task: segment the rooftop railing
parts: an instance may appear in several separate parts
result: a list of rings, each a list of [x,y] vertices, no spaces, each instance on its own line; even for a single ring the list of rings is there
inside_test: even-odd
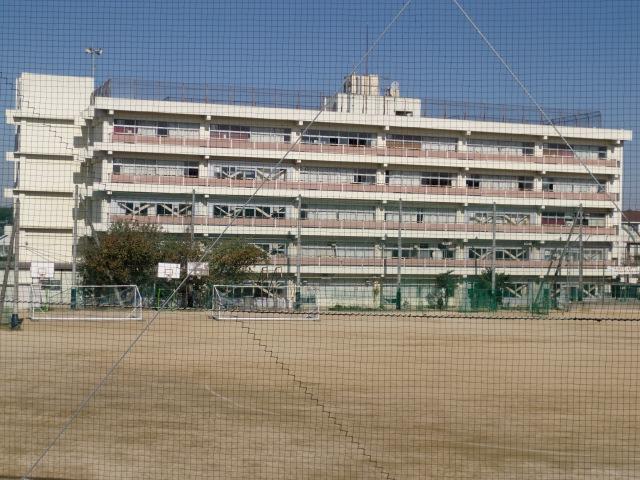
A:
[[[106,81],[92,92],[91,101],[93,105],[96,97],[105,97],[163,101],[202,103],[262,107],[303,109],[316,111],[323,107],[330,110],[326,101],[332,94],[311,90],[293,90],[289,89],[198,83],[159,81],[150,81],[131,78],[115,77]],[[583,111],[552,108],[544,109],[551,122],[536,108],[531,106],[445,100],[429,98],[422,98],[421,115],[425,117],[451,119],[514,123],[536,124],[598,128],[602,126],[602,114],[598,111]]]

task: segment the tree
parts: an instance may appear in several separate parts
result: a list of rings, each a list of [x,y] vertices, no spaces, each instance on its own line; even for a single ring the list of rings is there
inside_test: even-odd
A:
[[[186,294],[183,298],[184,306],[193,306],[196,294],[203,293],[213,284],[228,284],[239,283],[253,276],[252,269],[255,265],[269,263],[269,256],[264,250],[241,240],[224,240],[212,247],[205,243],[163,233],[156,226],[134,222],[115,222],[106,233],[99,233],[93,237],[84,239],[79,250],[80,256],[79,271],[85,285],[136,285],[142,288],[165,283],[170,290],[179,285],[177,280],[161,280],[156,278],[157,264],[161,262],[180,264],[184,276],[187,271],[187,263],[192,262],[205,262],[209,264],[209,275],[189,278],[185,290]]]
[[[251,277],[251,267],[260,264],[269,264],[269,258],[267,252],[260,248],[240,240],[227,240],[222,242],[213,249],[207,259],[210,266],[210,281],[217,283],[224,283],[231,284],[241,282]]]
[[[450,297],[454,296],[456,288],[459,282],[459,278],[453,275],[453,269],[444,273],[440,274],[436,276],[435,281],[436,285],[440,292],[442,292],[442,296],[438,297],[438,306],[440,309],[448,307],[448,302]]]
[[[496,272],[495,279],[496,299],[496,304],[499,305],[502,303],[503,293],[507,285],[510,281],[510,276],[505,273]],[[491,292],[492,284],[491,278],[492,278],[492,268],[487,268],[482,271],[477,280],[476,286],[482,289]]]
[[[155,276],[158,261],[161,261],[159,245],[161,235],[159,230],[156,226],[134,222],[115,222],[106,233],[97,233],[95,237],[84,238],[79,247],[79,272],[83,279],[84,284],[95,285],[113,284],[118,285],[146,285],[152,283]]]
[[[240,240],[224,240],[212,247],[200,241],[193,242],[189,239],[166,237],[161,243],[159,248],[163,262],[176,263],[181,265],[182,272],[187,272],[187,266],[189,262],[196,262],[209,263],[209,275],[189,278],[185,285],[185,294],[182,302],[184,307],[191,307],[197,304],[195,297],[207,293],[211,285],[220,284],[236,284],[253,277],[252,266],[269,263],[269,258],[265,251],[253,245]],[[166,283],[175,285],[177,281],[170,281]]]

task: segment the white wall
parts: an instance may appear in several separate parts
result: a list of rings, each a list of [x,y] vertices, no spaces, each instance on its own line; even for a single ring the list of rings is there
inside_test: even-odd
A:
[[[49,118],[72,118],[88,107],[90,102],[90,96],[93,90],[93,78],[88,77],[65,76],[24,73],[19,77],[17,85],[18,93],[18,108],[39,116]]]

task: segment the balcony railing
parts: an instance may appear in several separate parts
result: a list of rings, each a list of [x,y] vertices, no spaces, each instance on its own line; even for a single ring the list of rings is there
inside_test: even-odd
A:
[[[143,135],[128,133],[111,133],[111,143],[121,143],[175,146],[201,148],[219,148],[278,151],[279,152],[316,153],[369,156],[376,157],[430,158],[477,161],[482,162],[521,162],[539,165],[580,165],[584,164],[593,166],[618,167],[618,161],[611,159],[581,159],[564,155],[552,156],[518,155],[499,153],[464,152],[441,150],[422,150],[410,148],[315,144],[298,143],[292,147],[292,143],[280,142],[266,142],[236,139],[202,138],[171,136]]]
[[[199,215],[193,217],[189,216],[152,215],[148,216],[138,216],[115,214],[109,214],[108,222],[125,221],[135,221],[146,224],[190,226],[225,226],[233,222],[234,226],[255,228],[260,227],[287,228],[297,227],[298,220],[293,218],[245,218],[215,217]],[[352,220],[316,220],[304,219],[300,221],[302,229],[328,229],[347,230],[351,232],[376,230],[395,234],[399,227],[398,221]],[[403,231],[415,232],[440,232],[445,236],[447,232],[458,233],[492,233],[492,223],[483,224],[467,223],[417,223],[403,222],[401,226]],[[571,227],[567,225],[518,225],[496,224],[496,232],[500,233],[521,234],[567,234],[571,231]],[[581,229],[584,235],[616,235],[616,227],[605,227],[585,226]]]
[[[318,257],[302,256],[301,261],[301,266],[329,267],[333,266],[340,267],[350,266],[357,267],[381,267],[396,268],[399,260],[402,267],[421,267],[426,268],[441,267],[483,269],[491,267],[492,263],[491,259],[466,259],[404,258],[400,259],[375,257],[367,258],[332,257]],[[528,260],[496,260],[496,268],[548,268],[550,261],[542,259],[532,259]],[[295,255],[288,257],[283,255],[269,257],[272,266],[295,266],[297,262]],[[616,264],[611,260],[584,260],[583,268],[603,268]],[[571,268],[578,268],[580,262],[574,261],[564,261],[562,267]]]
[[[530,199],[540,199],[614,201],[618,200],[618,194],[611,193],[579,192],[562,192],[527,190],[515,190],[457,187],[419,186],[361,183],[341,183],[296,181],[277,179],[265,181],[257,180],[217,179],[219,178],[149,175],[111,174],[109,178],[112,183],[169,186],[198,186],[213,187],[246,188],[252,190],[261,187],[266,189],[298,191],[302,190],[324,192],[398,193],[403,194],[457,196],[474,197],[492,197]]]

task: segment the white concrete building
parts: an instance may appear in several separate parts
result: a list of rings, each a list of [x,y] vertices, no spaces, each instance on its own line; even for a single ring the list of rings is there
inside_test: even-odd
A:
[[[576,227],[562,273],[565,278],[578,275],[577,230],[583,231],[583,275],[585,292],[594,294],[607,288],[606,267],[622,262],[623,249],[620,213],[624,142],[631,140],[631,132],[568,123],[557,127],[573,148],[568,149],[553,127],[532,121],[493,121],[470,118],[441,118],[426,115],[429,105],[419,99],[402,98],[395,83],[381,96],[377,76],[346,78],[343,92],[328,98],[309,99],[253,90],[222,91],[204,87],[108,81],[94,91],[92,78],[23,74],[17,81],[16,109],[7,110],[7,121],[16,126],[16,150],[6,155],[15,165],[15,185],[4,194],[21,200],[21,262],[54,261],[64,283],[70,282],[74,189],[79,188],[79,236],[106,230],[113,221],[130,219],[162,225],[164,231],[177,234],[194,229],[196,236],[212,238],[221,233],[233,215],[238,217],[226,235],[243,237],[267,249],[273,260],[267,270],[286,280],[295,278],[298,267],[305,282],[338,285],[344,282],[394,283],[400,261],[403,282],[428,283],[437,274],[450,270],[467,277],[491,265],[493,228],[495,223],[497,269],[512,275],[514,296],[525,291],[528,283],[545,275],[550,261],[565,244],[577,211],[583,209],[582,229]],[[248,206],[242,206],[257,187],[261,187]],[[325,109],[309,127],[321,104]],[[586,165],[598,182],[586,172]]]

